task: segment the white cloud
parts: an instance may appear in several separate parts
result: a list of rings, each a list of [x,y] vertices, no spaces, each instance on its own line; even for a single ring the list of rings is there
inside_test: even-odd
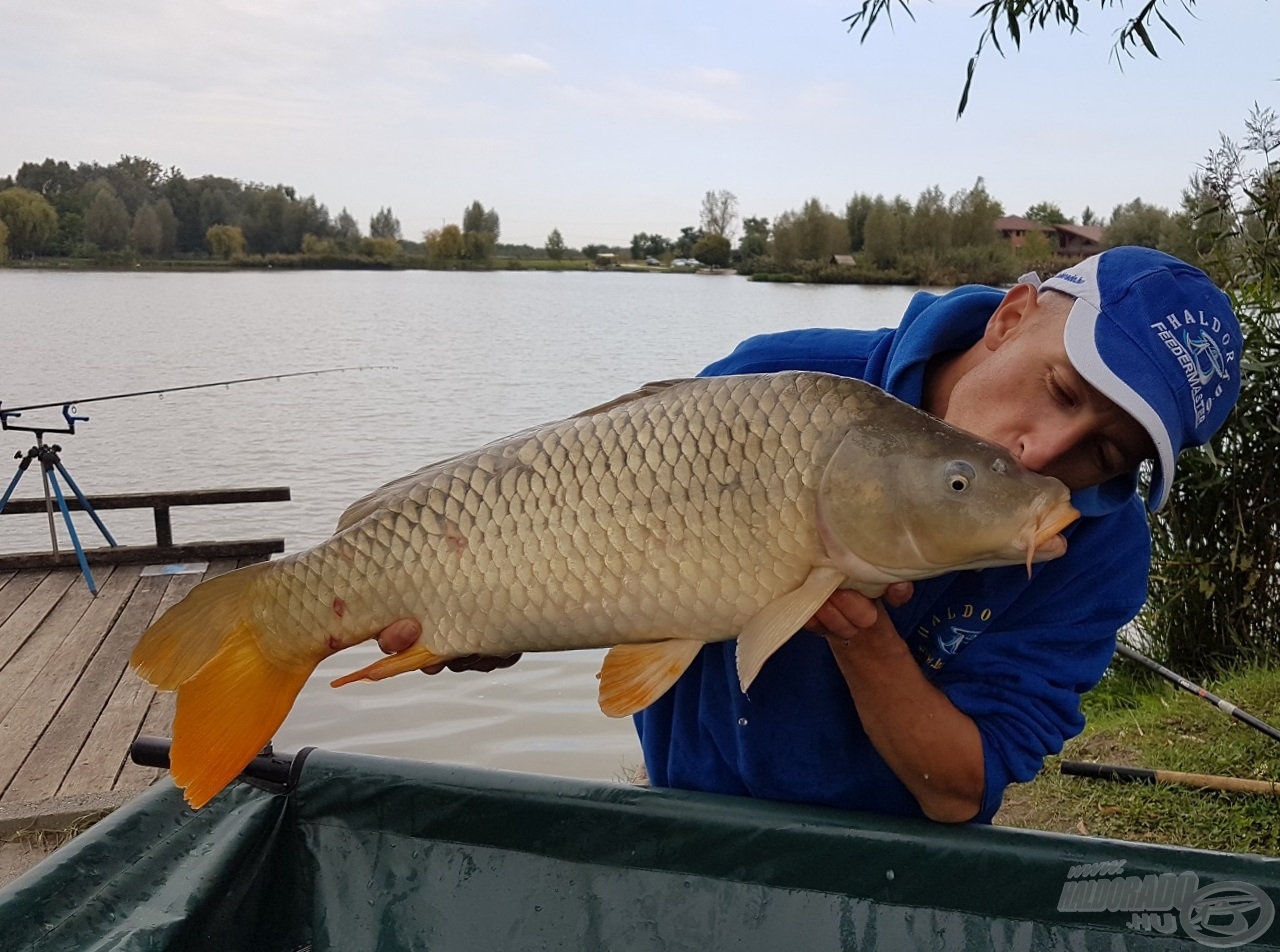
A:
[[[699,85],[729,89],[739,88],[743,83],[743,79],[740,73],[734,70],[725,68],[695,68],[687,71],[686,76],[690,82]]]

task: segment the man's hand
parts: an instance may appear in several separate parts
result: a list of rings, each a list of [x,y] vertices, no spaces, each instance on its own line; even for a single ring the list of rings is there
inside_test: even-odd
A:
[[[446,669],[457,672],[466,671],[479,671],[486,672],[511,666],[522,656],[518,653],[509,656],[467,655],[436,664],[426,666],[421,669],[425,674],[436,674]],[[391,623],[378,634],[377,639],[380,649],[387,654],[395,654],[407,649],[417,642],[422,633],[421,623],[416,618],[402,618]]]
[[[823,605],[805,626],[807,630],[833,638],[847,640],[856,637],[860,630],[872,627],[879,616],[876,601],[858,592],[848,589],[838,589]],[[885,602],[895,607],[903,604],[913,596],[914,587],[912,582],[899,582],[889,586],[882,597]]]

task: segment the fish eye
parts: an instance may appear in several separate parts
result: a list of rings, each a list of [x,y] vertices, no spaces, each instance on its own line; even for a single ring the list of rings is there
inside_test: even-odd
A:
[[[965,492],[976,475],[974,468],[968,462],[961,460],[954,460],[946,464],[944,471],[944,479],[949,489],[957,493]]]

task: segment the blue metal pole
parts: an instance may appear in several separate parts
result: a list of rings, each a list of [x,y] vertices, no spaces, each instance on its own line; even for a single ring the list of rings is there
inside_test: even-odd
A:
[[[48,476],[66,525],[83,575],[92,594],[96,596],[97,588],[91,573],[84,551],[77,534],[61,488],[54,473],[48,471]],[[57,469],[62,470],[61,465]]]
[[[74,493],[81,505],[97,526],[110,546],[114,547],[118,545],[96,512],[70,475],[63,464],[59,461],[55,461],[55,466]]]

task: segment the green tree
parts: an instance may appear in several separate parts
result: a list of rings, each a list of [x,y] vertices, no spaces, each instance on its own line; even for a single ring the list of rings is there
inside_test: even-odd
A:
[[[375,237],[371,236],[360,241],[360,252],[368,257],[384,261],[392,261],[404,254],[399,239],[390,237]]]
[[[673,250],[680,257],[692,257],[694,246],[703,235],[702,231],[691,226],[686,226],[681,229],[680,235],[673,243]]]
[[[204,232],[200,220],[200,185],[188,179],[177,170],[172,169],[161,188],[162,201],[167,202],[175,220],[173,247],[165,254],[176,252],[188,254],[201,252],[204,248]]]
[[[864,237],[863,256],[879,269],[892,269],[905,248],[905,233],[910,209],[900,196],[891,204],[878,195],[873,201],[864,226]]]
[[[382,208],[370,219],[369,232],[371,237],[401,239],[401,228],[399,220],[395,216],[390,207]]]
[[[426,232],[424,238],[427,259],[429,263],[436,265],[456,263],[465,255],[465,244],[461,230],[457,224],[447,224],[440,229]]]
[[[334,225],[334,237],[343,249],[350,252],[356,249],[362,236],[358,223],[344,206],[336,219]]]
[[[335,240],[331,238],[323,238],[311,233],[306,233],[302,239],[301,250],[304,255],[316,257],[327,257],[337,255],[338,249]]]
[[[140,208],[134,216],[129,235],[129,243],[141,256],[154,257],[159,254],[163,238],[163,231],[154,205],[148,204]]]
[[[500,236],[500,224],[496,210],[485,208],[479,201],[475,201],[463,212],[462,229],[467,257],[477,261],[486,261],[490,256]]]
[[[122,155],[117,162],[101,170],[101,175],[111,186],[131,216],[144,205],[152,201],[164,180],[165,170],[157,163],[144,157]]]
[[[768,251],[771,228],[769,220],[761,217],[750,217],[743,220],[743,234],[739,246],[739,251],[745,262],[764,256]]]
[[[1015,251],[1015,257],[1022,269],[1026,271],[1035,271],[1053,273],[1059,269],[1054,267],[1054,244],[1044,232],[1037,230],[1032,230],[1026,235],[1022,245]]]
[[[1081,17],[1080,4],[1075,0],[983,0],[974,12],[974,18],[986,21],[973,54],[968,63],[957,115],[962,115],[966,107],[976,66],[986,43],[990,41],[1001,54],[1000,37],[1003,32],[1020,49],[1022,34],[1052,26],[1077,31]],[[1138,13],[1121,27],[1112,52],[1118,62],[1120,53],[1130,54],[1140,47],[1153,56],[1158,56],[1152,33],[1157,22],[1178,40],[1182,39],[1172,22],[1165,17],[1157,0],[1144,0]],[[861,26],[860,42],[864,42],[873,26],[881,17],[891,21],[893,6],[898,6],[914,20],[909,0],[863,0],[860,8],[845,19],[851,32]],[[1113,5],[1114,0],[1099,0],[1099,9]],[[1196,0],[1183,0],[1183,6],[1189,11]]]
[[[723,234],[709,234],[704,236],[693,246],[693,257],[703,264],[713,267],[725,267],[730,263],[732,255],[732,247],[729,239]]]
[[[1280,125],[1273,110],[1255,109],[1246,122],[1246,136],[1240,144],[1225,137],[1193,178],[1185,202],[1192,212],[1200,263],[1226,291],[1244,330],[1240,400],[1231,418],[1205,450],[1182,453],[1168,503],[1153,519],[1153,561],[1149,600],[1138,620],[1156,655],[1197,680],[1225,665],[1245,661],[1274,665],[1280,646],[1280,494],[1276,493],[1275,461],[1280,451],[1280,400],[1275,383],[1280,367]]]
[[[834,254],[848,252],[848,232],[845,220],[834,214],[816,197],[808,200],[800,210],[784,212],[773,224],[773,257],[785,267],[790,267],[796,260],[822,261]]]
[[[206,231],[206,242],[210,252],[216,257],[228,260],[235,256],[244,254],[248,245],[242,232],[239,227],[230,225],[213,225]]]
[[[41,254],[58,231],[58,216],[51,204],[41,195],[23,187],[13,187],[0,192],[0,222],[4,223],[8,232],[8,245],[10,253],[16,256]]]
[[[86,211],[84,221],[84,240],[103,251],[112,252],[124,250],[130,240],[131,217],[123,202],[109,183],[102,181]]]
[[[849,242],[850,250],[855,254],[862,251],[864,243],[864,232],[866,220],[874,201],[870,195],[860,193],[854,195],[846,205],[846,222],[849,235]]]
[[[179,223],[168,198],[162,198],[152,206],[160,231],[160,239],[156,254],[162,257],[168,257],[172,255],[177,245]]]
[[[634,234],[631,240],[630,253],[633,260],[639,260],[649,257],[658,258],[672,250],[672,243],[666,238],[658,234],[641,233]]]
[[[65,161],[57,161],[47,157],[42,163],[23,163],[19,168],[13,180],[15,185],[35,192],[41,195],[52,203],[63,196],[71,196],[85,184],[84,178]]]
[[[298,244],[294,245],[288,241],[286,234],[287,208],[293,197],[290,190],[283,186],[270,187],[256,187],[246,190],[240,225],[250,251],[257,254],[281,253],[299,250],[301,235],[298,236]]]
[[[1048,225],[1071,224],[1071,220],[1063,213],[1059,205],[1048,201],[1043,201],[1030,206],[1026,211],[1023,217]]]
[[[206,236],[209,227],[220,224],[239,225],[241,221],[241,204],[242,189],[235,183],[224,180],[204,180],[199,184],[198,201],[198,218],[201,234]]]
[[[999,241],[999,235],[995,228],[995,221],[1004,215],[1003,206],[988,193],[983,177],[978,177],[972,188],[959,190],[950,198],[950,206],[953,218],[952,225],[953,244],[958,247],[986,247],[994,245]]]
[[[545,251],[548,258],[553,261],[560,261],[564,258],[566,247],[562,236],[557,227],[553,229],[546,239]]]
[[[0,263],[7,261],[9,255],[8,236],[8,230],[3,220],[0,220]]]
[[[1104,246],[1136,245],[1164,250],[1176,229],[1170,211],[1135,198],[1129,203],[1117,206],[1112,213],[1104,238]]]
[[[911,212],[907,228],[906,244],[912,252],[923,252],[938,256],[951,247],[952,241],[951,215],[947,200],[940,187],[934,186],[922,192]]]

